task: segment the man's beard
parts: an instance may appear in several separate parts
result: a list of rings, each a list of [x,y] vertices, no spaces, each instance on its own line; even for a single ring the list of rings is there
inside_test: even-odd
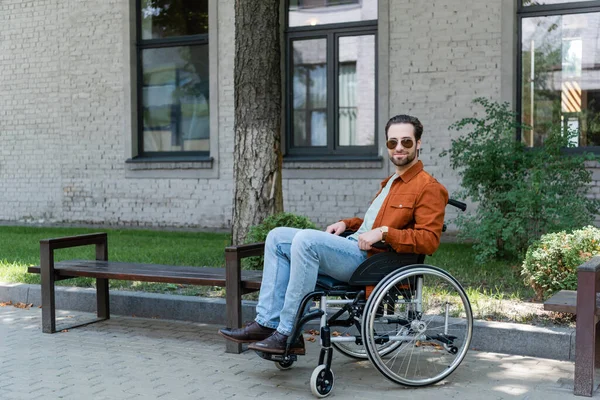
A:
[[[416,150],[415,152],[411,152],[406,154],[406,158],[402,159],[398,159],[394,158],[394,155],[390,156],[390,159],[393,164],[397,166],[402,166],[406,165],[410,163],[415,159],[416,155]]]

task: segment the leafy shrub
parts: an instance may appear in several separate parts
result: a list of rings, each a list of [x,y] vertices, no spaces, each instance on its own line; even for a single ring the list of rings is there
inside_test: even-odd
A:
[[[600,254],[600,229],[592,226],[588,226],[570,233],[561,232],[546,234],[531,245],[527,251],[522,267],[521,274],[524,278],[524,283],[534,289],[539,300],[544,298],[559,290],[577,290],[577,267],[594,256]]]
[[[458,193],[458,197],[468,197],[478,204],[476,212],[460,216],[456,221],[462,237],[473,239],[478,261],[482,262],[493,257],[522,258],[528,246],[545,233],[576,229],[591,224],[599,208],[599,202],[587,196],[592,175],[585,167],[585,161],[595,159],[592,155],[566,155],[561,152],[571,145],[574,132],[561,132],[560,126],[549,130],[541,147],[529,148],[515,139],[518,128],[524,131],[530,128],[519,123],[516,114],[509,110],[507,103],[500,104],[478,97],[473,103],[483,106],[485,113],[484,118],[465,118],[449,127],[459,131],[467,128],[467,134],[452,141],[451,149],[441,152],[441,157],[449,154],[452,168],[458,171],[463,189]]]
[[[266,239],[269,232],[276,227],[287,227],[303,229],[314,229],[317,227],[309,218],[291,213],[284,213],[286,212],[266,217],[261,224],[251,227],[247,236],[246,243],[251,243],[264,242]],[[245,260],[244,261],[243,266],[245,269],[262,270],[264,262],[264,257],[260,256],[261,257],[251,257]]]

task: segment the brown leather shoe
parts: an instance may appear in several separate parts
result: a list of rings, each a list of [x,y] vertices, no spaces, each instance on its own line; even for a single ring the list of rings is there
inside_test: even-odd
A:
[[[259,324],[255,320],[246,324],[245,328],[223,328],[218,331],[219,334],[229,340],[238,343],[251,343],[263,340],[272,335],[275,329],[265,327]]]
[[[249,345],[248,349],[274,354],[284,354],[286,349],[288,336],[287,336],[275,331],[271,336],[261,341]],[[290,346],[289,354],[304,355],[305,351],[304,340],[301,334],[298,339]]]

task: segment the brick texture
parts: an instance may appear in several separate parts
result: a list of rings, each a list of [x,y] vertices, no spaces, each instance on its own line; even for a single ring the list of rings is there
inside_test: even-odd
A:
[[[211,43],[218,44],[218,70],[211,76],[218,81],[218,114],[218,153],[213,167],[219,173],[209,178],[143,178],[132,175],[125,163],[127,140],[133,133],[126,117],[130,112],[125,79],[130,68],[124,56],[130,44],[125,27],[127,0],[1,0],[0,5],[0,205],[0,220],[46,222],[99,223],[113,225],[230,228],[233,191],[234,99],[234,0],[218,0],[217,35],[211,36]],[[449,160],[438,155],[458,133],[449,130],[447,126],[463,117],[474,115],[481,111],[472,107],[471,100],[479,95],[499,100],[501,88],[501,2],[438,0],[427,2],[415,0],[390,1],[389,48],[389,77],[390,96],[388,110],[379,110],[389,116],[403,112],[418,116],[424,124],[422,160],[428,170],[453,193],[460,187],[457,174],[449,168]],[[322,227],[343,217],[363,214],[389,168],[384,167],[380,178],[352,179],[341,173],[341,179],[324,179],[308,173],[306,179],[286,179],[283,186],[286,210],[307,215]],[[600,194],[594,182],[594,196]]]

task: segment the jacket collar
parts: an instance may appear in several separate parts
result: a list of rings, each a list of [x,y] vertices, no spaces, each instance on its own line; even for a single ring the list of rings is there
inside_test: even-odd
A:
[[[418,160],[416,164],[411,167],[400,176],[404,183],[407,183],[423,170],[423,165],[422,161]]]
[[[423,170],[423,165],[422,161],[419,160],[419,161],[400,176],[400,178],[404,183],[408,183],[411,180]],[[385,186],[389,180],[393,175],[384,180],[381,184],[381,187],[385,187]]]

